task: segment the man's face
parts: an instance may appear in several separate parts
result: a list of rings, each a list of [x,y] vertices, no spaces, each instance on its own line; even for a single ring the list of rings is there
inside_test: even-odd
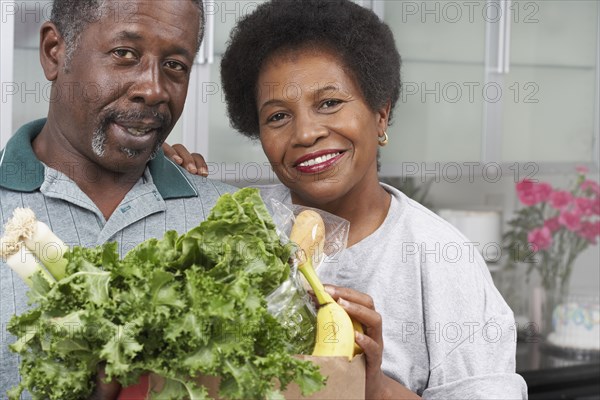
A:
[[[143,167],[166,138],[182,113],[200,27],[200,11],[191,1],[117,0],[108,2],[97,22],[90,23],[82,33],[67,69],[62,68],[55,81],[54,104],[51,108],[57,129],[66,141],[68,149],[109,171],[122,172]]]

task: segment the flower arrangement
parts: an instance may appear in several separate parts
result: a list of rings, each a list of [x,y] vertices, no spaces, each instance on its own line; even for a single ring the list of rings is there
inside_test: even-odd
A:
[[[600,184],[586,177],[588,170],[584,167],[577,167],[577,176],[571,188],[567,190],[556,188],[545,182],[535,182],[526,178],[516,184],[516,193],[523,206],[509,222],[510,230],[503,235],[504,249],[509,251],[509,265],[514,266],[518,263],[528,263],[527,277],[534,270],[538,271],[544,288],[552,288],[569,281],[573,263],[577,256],[591,244],[596,244],[600,233]]]

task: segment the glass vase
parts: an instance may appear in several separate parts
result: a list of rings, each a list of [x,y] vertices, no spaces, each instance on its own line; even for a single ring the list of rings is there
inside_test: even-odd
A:
[[[554,331],[554,324],[553,319],[554,311],[564,303],[568,296],[569,283],[556,278],[555,279],[547,280],[544,285],[540,287],[541,293],[538,295],[541,297],[540,312],[540,317],[539,329],[541,337],[545,344],[549,344],[550,343],[548,339]]]

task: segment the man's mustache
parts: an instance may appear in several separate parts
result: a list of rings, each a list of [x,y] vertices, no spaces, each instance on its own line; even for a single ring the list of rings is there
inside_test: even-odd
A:
[[[112,109],[107,109],[101,118],[101,124],[105,129],[110,122],[131,123],[142,122],[160,126],[156,130],[163,134],[167,128],[171,125],[171,117],[169,113],[160,112],[156,110],[147,109],[143,110],[127,110],[127,111]]]
[[[142,121],[146,124],[150,124],[156,132],[156,146],[150,157],[152,160],[158,153],[161,145],[168,135],[172,120],[170,114],[166,113],[162,113],[152,109],[123,111],[112,108],[104,111],[99,117],[99,121],[92,140],[92,147],[95,154],[100,157],[105,156],[105,144],[107,139],[106,130],[111,123],[128,124],[140,125]],[[131,157],[135,156],[135,152],[130,149],[126,149]]]

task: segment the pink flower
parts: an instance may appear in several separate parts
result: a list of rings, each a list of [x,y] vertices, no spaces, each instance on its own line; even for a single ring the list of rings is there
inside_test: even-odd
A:
[[[591,214],[596,215],[600,215],[600,198],[596,198],[594,199],[590,199],[590,203],[591,205],[590,210]]]
[[[571,193],[567,191],[554,191],[549,195],[550,202],[553,207],[560,210],[566,208],[570,204],[573,199],[573,197]]]
[[[552,235],[550,230],[545,226],[536,228],[529,232],[527,237],[529,242],[535,247],[535,251],[548,249],[552,244]]]
[[[564,226],[571,231],[576,231],[580,229],[581,223],[581,213],[577,210],[572,211],[563,211],[559,216],[559,223]]]
[[[591,199],[583,197],[574,199],[575,210],[579,211],[583,215],[593,215],[595,211],[600,208],[596,205],[600,203],[600,199]]]
[[[584,175],[588,173],[589,172],[589,168],[585,166],[578,166],[577,165],[576,170],[579,174]]]
[[[596,195],[600,195],[600,185],[596,182],[592,180],[588,179],[583,182],[582,183],[580,187],[582,191],[589,191],[596,194]]]
[[[541,202],[546,201],[552,192],[552,188],[549,184],[545,183],[536,183],[530,180],[526,179],[516,184],[516,190],[520,201],[524,204],[528,206],[534,205]]]
[[[592,244],[597,244],[596,238],[600,235],[600,220],[592,222],[587,222],[589,221],[582,222],[581,227],[577,233],[581,237],[585,239]]]
[[[549,219],[544,222],[544,227],[548,228],[551,233],[555,232],[556,231],[560,228],[559,219],[558,217],[554,217]]]

